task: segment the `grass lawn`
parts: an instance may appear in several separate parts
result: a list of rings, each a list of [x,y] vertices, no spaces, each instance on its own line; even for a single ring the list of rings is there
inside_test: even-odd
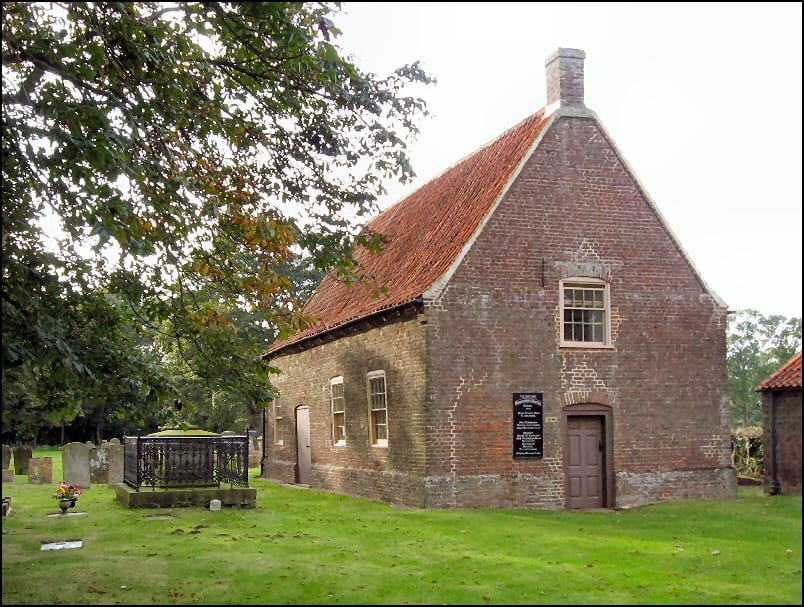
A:
[[[344,604],[792,604],[802,604],[802,504],[800,496],[764,496],[759,487],[741,487],[736,500],[700,500],[660,504],[627,510],[595,513],[522,510],[407,510],[372,501],[279,485],[250,475],[250,485],[258,490],[256,509],[127,509],[118,504],[113,490],[99,484],[84,492],[74,509],[84,515],[58,516],[57,500],[50,497],[62,475],[59,449],[36,448],[33,455],[54,457],[54,484],[32,486],[25,475],[3,485],[3,495],[12,497],[12,513],[3,519],[2,557],[2,604]],[[81,549],[42,550],[43,543],[81,541]]]

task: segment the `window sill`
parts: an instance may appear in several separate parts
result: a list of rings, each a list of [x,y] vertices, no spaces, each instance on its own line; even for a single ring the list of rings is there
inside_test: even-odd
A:
[[[562,343],[558,346],[562,349],[585,350],[597,350],[612,351],[616,350],[615,346],[608,344],[582,343],[576,342]]]

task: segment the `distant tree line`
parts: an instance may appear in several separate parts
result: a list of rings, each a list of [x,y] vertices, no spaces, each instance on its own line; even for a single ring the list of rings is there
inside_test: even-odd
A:
[[[795,354],[801,350],[801,317],[788,318],[780,315],[765,316],[757,311],[748,309],[737,312],[728,316],[727,344],[728,388],[730,411],[730,424],[733,429],[744,427],[762,426],[761,394],[756,391],[760,383],[777,370]]]

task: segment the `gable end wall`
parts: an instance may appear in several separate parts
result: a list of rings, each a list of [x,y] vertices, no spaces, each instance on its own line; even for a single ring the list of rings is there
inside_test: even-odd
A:
[[[427,397],[432,430],[428,437],[428,507],[525,506],[557,508],[565,506],[564,446],[566,414],[574,405],[597,404],[611,408],[613,485],[607,489],[617,507],[694,497],[728,497],[736,494],[736,482],[730,462],[725,345],[726,309],[703,286],[593,118],[561,118],[554,123],[437,299],[425,301],[430,325],[428,352],[431,379]],[[601,278],[610,284],[613,347],[605,349],[572,349],[559,347],[559,280],[574,276]],[[512,458],[512,393],[537,391],[544,394],[544,458],[524,461]]]

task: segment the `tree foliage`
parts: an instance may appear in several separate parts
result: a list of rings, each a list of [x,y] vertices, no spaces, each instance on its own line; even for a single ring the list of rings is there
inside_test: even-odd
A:
[[[427,114],[423,101],[409,93],[410,87],[433,82],[417,63],[404,66],[384,78],[364,71],[334,43],[340,32],[333,21],[341,3],[207,2],[90,2],[53,3],[3,2],[2,170],[3,174],[3,418],[24,420],[23,407],[36,407],[54,420],[71,420],[103,394],[127,402],[162,398],[176,388],[159,364],[167,351],[210,389],[232,390],[251,402],[263,403],[271,396],[270,368],[259,359],[267,338],[305,326],[294,281],[299,259],[318,273],[334,270],[345,281],[368,281],[351,255],[357,245],[380,248],[383,237],[361,229],[359,220],[371,213],[389,178],[406,181],[414,175],[406,154],[406,142],[417,133],[416,121]],[[264,331],[243,330],[245,315]]]
[[[779,315],[766,316],[754,310],[742,310],[728,317],[727,344],[728,386],[732,427],[757,426],[762,423],[761,396],[756,390],[760,383],[777,370],[801,349],[801,319],[797,317],[789,318]]]

